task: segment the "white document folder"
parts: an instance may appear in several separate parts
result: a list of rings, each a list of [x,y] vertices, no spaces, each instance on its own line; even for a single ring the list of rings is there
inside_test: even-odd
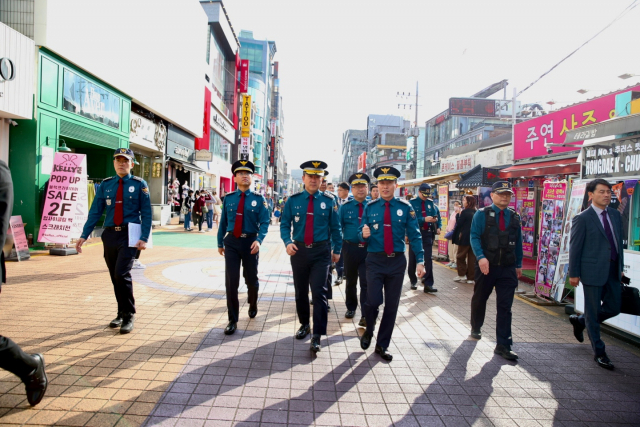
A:
[[[134,247],[140,239],[141,233],[141,224],[129,223],[128,226],[128,231],[129,247]],[[149,249],[153,247],[152,236],[152,232],[150,231],[149,237],[146,248]]]

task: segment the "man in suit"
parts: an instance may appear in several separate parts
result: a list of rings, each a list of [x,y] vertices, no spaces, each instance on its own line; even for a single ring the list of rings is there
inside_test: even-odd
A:
[[[584,342],[583,332],[586,327],[594,353],[594,359],[598,365],[606,369],[613,370],[614,366],[606,355],[604,342],[600,339],[600,323],[619,314],[621,307],[621,279],[624,263],[622,218],[618,211],[608,207],[612,196],[611,184],[603,179],[596,179],[587,184],[586,190],[592,202],[591,206],[573,218],[571,230],[569,264],[570,284],[577,288],[582,281],[584,297],[584,312],[581,316],[573,315],[569,317],[574,330],[574,335],[579,342]]]
[[[27,354],[14,342],[10,339],[0,335],[0,368],[11,372],[20,378],[25,385],[28,403],[32,406],[38,405],[46,392],[48,382],[45,370],[43,354]],[[1,272],[0,293],[2,284],[6,282],[6,272],[4,254],[1,249],[4,245],[6,239],[13,203],[13,188],[11,175],[8,166],[4,161],[0,161],[0,268]]]

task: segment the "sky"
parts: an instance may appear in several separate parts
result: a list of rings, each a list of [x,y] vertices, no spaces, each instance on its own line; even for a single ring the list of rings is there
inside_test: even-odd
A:
[[[320,159],[327,162],[332,176],[339,176],[342,165],[342,136],[347,129],[366,129],[367,114],[406,115],[406,119],[415,120],[415,110],[398,109],[398,103],[415,103],[416,82],[419,83],[419,126],[447,108],[450,97],[467,97],[495,82],[508,79],[507,95],[511,99],[514,88],[523,89],[567,55],[602,29],[634,1],[630,0],[540,0],[533,2],[514,0],[329,0],[312,2],[297,0],[224,0],[234,31],[252,30],[255,38],[276,41],[277,52],[274,59],[279,62],[280,87],[283,98],[285,155],[290,169],[296,169],[303,161]],[[616,76],[627,73],[640,75],[640,56],[637,52],[637,29],[633,27],[640,17],[640,7],[636,7],[519,97],[522,103],[538,102],[546,108],[549,101],[555,101],[555,109],[640,82],[640,76],[623,81]],[[397,92],[411,93],[412,99],[397,98]],[[585,95],[578,93],[579,88],[589,90]]]

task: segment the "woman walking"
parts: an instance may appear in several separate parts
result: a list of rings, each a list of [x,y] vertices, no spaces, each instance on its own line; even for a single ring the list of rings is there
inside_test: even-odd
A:
[[[206,203],[205,199],[204,192],[201,193],[197,193],[197,197],[195,201],[193,209],[194,217],[194,224],[197,224],[200,233],[206,232],[201,228],[204,220],[204,216],[206,208]]]
[[[185,218],[184,219],[184,225],[185,231],[191,231],[191,225],[192,209],[194,201],[193,196],[193,190],[189,190],[187,196],[183,198],[183,205],[182,210],[184,213]]]
[[[454,203],[454,208],[448,220],[446,229],[446,233],[452,233],[455,228],[458,215],[461,211],[461,206],[460,202],[456,201]],[[444,236],[450,239],[448,247],[448,253],[450,262],[446,266],[453,269],[457,268],[456,260],[457,256],[457,250],[458,246],[454,243],[452,237]]]
[[[463,199],[463,210],[456,216],[456,224],[453,235],[453,243],[458,245],[456,262],[458,275],[453,280],[459,282],[474,283],[476,258],[470,244],[470,236],[472,220],[476,210],[476,200],[474,196],[466,195]]]

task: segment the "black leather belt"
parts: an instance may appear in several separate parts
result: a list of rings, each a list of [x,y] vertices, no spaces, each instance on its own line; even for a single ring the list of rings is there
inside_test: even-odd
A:
[[[404,252],[393,252],[390,254],[385,253],[387,252],[369,252],[368,255],[375,255],[389,257],[404,256]]]
[[[358,247],[363,248],[367,246],[367,243],[365,242],[352,242],[344,240],[343,242],[352,246],[354,246]]]
[[[239,238],[250,238],[257,237],[257,233],[242,233]],[[228,233],[227,236],[230,236],[235,237],[233,233]]]
[[[119,226],[113,226],[105,227],[103,228],[107,230],[118,231],[123,231],[128,229],[128,226],[126,225],[123,225]]]
[[[327,245],[329,242],[329,240],[323,240],[325,241],[315,242],[314,242],[309,245],[305,244],[304,242],[298,241],[294,241],[294,244],[296,244],[296,246],[302,246],[306,248],[312,248],[316,247],[323,246]]]

